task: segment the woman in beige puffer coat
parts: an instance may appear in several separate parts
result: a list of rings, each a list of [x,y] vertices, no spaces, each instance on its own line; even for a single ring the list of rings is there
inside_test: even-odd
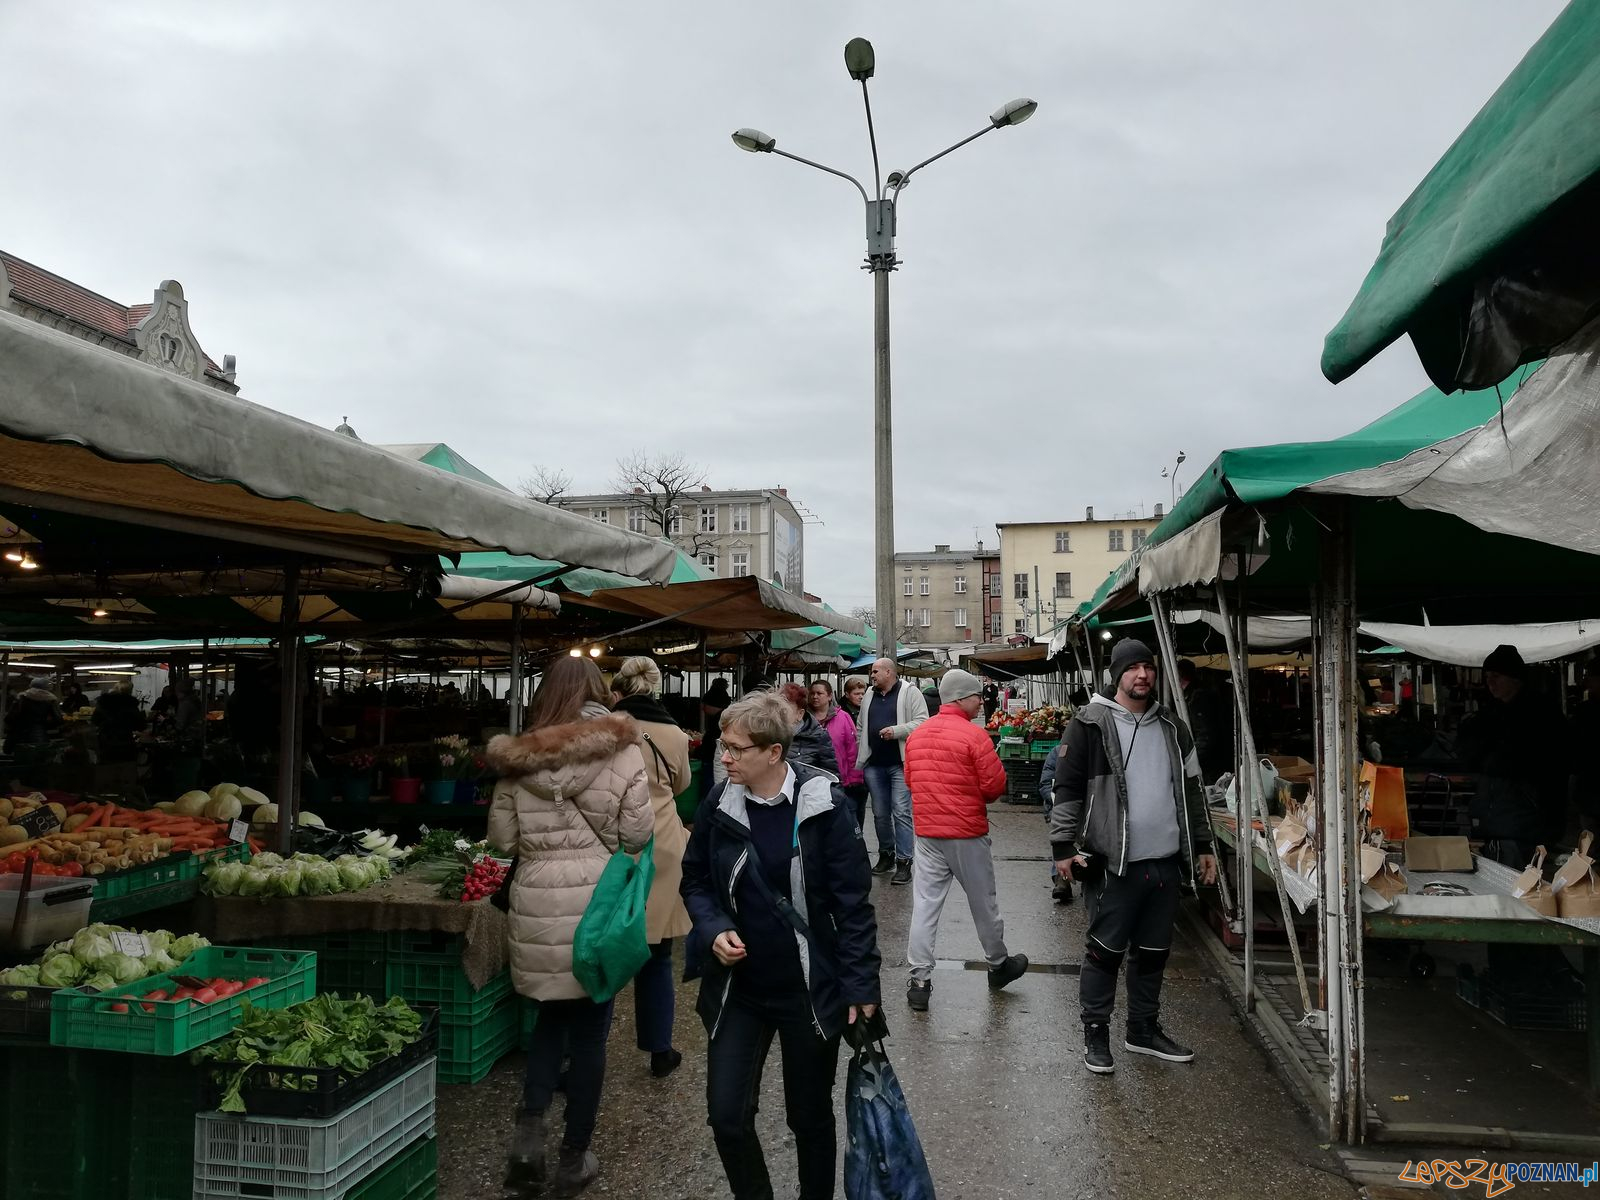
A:
[[[509,937],[512,979],[518,993],[539,1001],[539,1013],[528,1056],[524,1103],[510,1154],[511,1180],[542,1184],[545,1173],[545,1114],[554,1093],[564,1052],[570,1056],[564,1135],[554,1185],[559,1194],[573,1195],[598,1176],[598,1162],[589,1148],[600,1100],[613,1002],[594,1003],[571,972],[574,933],[609,859],[617,849],[638,854],[653,835],[654,823],[638,725],[631,717],[607,710],[608,690],[591,660],[564,657],[551,664],[529,707],[527,733],[492,739],[486,756],[502,777],[495,790],[488,823],[489,842],[514,851],[519,861],[510,891]]]
[[[687,935],[692,927],[680,890],[683,854],[688,842],[688,833],[679,817],[674,797],[692,786],[688,737],[657,698],[663,681],[658,665],[646,655],[625,658],[610,684],[616,712],[629,714],[639,723],[654,815],[655,831],[653,854],[655,873],[647,904],[647,935],[653,955],[634,979],[637,1048],[650,1054],[651,1072],[657,1079],[666,1077],[681,1064],[683,1054],[671,1045],[675,1011],[675,981],[673,971],[673,939]]]

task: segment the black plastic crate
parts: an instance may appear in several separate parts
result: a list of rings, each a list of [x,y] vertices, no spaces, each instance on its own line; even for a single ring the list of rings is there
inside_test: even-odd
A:
[[[33,1042],[43,1045],[49,1042],[52,1001],[55,989],[35,986],[0,986],[0,1040]]]
[[[437,1008],[413,1006],[424,1017],[419,1037],[400,1052],[357,1075],[341,1067],[299,1067],[258,1065],[251,1068],[240,1089],[247,1116],[323,1119],[339,1115],[400,1076],[418,1062],[435,1054],[439,1043],[439,1016]],[[238,1064],[207,1062],[202,1070],[201,1105],[206,1110],[216,1109]]]

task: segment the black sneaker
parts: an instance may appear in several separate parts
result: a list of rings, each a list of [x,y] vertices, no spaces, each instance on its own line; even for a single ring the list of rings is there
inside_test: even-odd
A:
[[[651,1053],[650,1068],[652,1076],[656,1078],[665,1078],[673,1073],[682,1063],[682,1053],[673,1047],[666,1051],[656,1052]]]
[[[988,969],[988,983],[991,990],[1000,990],[1023,975],[1026,971],[1029,961],[1026,955],[1017,954],[1007,957],[999,966]]]
[[[901,859],[896,862],[890,882],[894,885],[910,884],[912,880],[911,869],[911,859]]]
[[[1110,1044],[1109,1024],[1086,1024],[1084,1028],[1085,1040],[1084,1063],[1089,1071],[1096,1074],[1106,1075],[1114,1072],[1114,1060],[1111,1053]]]
[[[1052,883],[1052,900],[1058,904],[1070,904],[1075,898],[1070,880],[1057,876]]]
[[[907,1002],[912,1011],[923,1012],[928,1011],[931,992],[931,981],[921,981],[912,979],[907,985]]]
[[[895,868],[895,857],[892,851],[880,851],[876,863],[872,868],[872,874],[887,874]]]
[[[1190,1062],[1196,1057],[1193,1050],[1178,1043],[1166,1035],[1158,1024],[1154,1024],[1141,1028],[1129,1026],[1126,1032],[1125,1047],[1129,1051],[1149,1055],[1170,1062]]]

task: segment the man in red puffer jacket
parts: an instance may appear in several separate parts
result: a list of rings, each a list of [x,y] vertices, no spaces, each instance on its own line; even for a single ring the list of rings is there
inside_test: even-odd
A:
[[[972,721],[982,707],[980,679],[968,672],[952,668],[939,681],[941,709],[911,734],[905,752],[905,779],[914,798],[913,817],[916,839],[913,870],[913,910],[908,950],[910,973],[906,999],[914,1011],[928,1010],[938,921],[953,879],[964,890],[989,967],[990,989],[1000,990],[1026,972],[1028,957],[1008,954],[998,905],[986,807],[1006,792],[1005,771],[988,736]]]

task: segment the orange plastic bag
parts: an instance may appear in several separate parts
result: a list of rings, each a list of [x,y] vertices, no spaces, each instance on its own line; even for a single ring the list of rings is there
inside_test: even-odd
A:
[[[1381,831],[1389,840],[1400,841],[1409,836],[1409,822],[1403,769],[1363,761],[1360,774],[1360,784],[1363,807],[1370,813],[1370,827]]]

